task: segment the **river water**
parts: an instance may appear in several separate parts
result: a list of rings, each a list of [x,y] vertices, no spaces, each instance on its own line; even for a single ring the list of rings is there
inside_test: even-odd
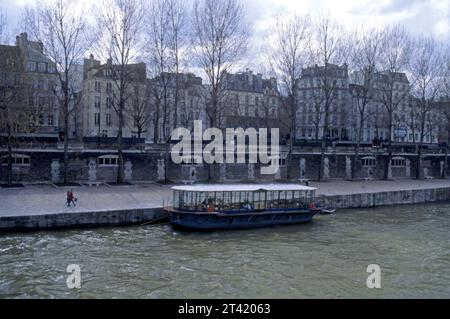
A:
[[[316,216],[313,223],[309,224],[249,230],[203,233],[189,233],[174,231],[169,225],[143,226],[14,234],[0,234],[0,297],[5,298],[377,298],[450,298],[450,204],[436,204],[357,210],[341,210],[333,215]],[[366,284],[368,264],[378,264],[381,268],[381,289],[369,289]],[[79,264],[81,271],[81,289],[69,289],[66,284],[68,264]]]

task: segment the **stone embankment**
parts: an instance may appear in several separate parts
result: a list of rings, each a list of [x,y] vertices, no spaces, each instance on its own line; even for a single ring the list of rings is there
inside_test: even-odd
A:
[[[64,203],[66,188],[47,185],[28,185],[21,189],[10,189],[0,188],[0,231],[9,231],[80,227],[97,227],[136,224],[150,224],[168,220],[162,206],[170,204],[171,190],[169,186],[149,183],[145,184],[124,186],[73,187],[75,194],[79,199],[76,207],[66,207]],[[442,202],[450,200],[450,180],[400,180],[396,181],[382,181],[360,182],[334,181],[322,183],[310,183],[310,186],[317,187],[317,201],[324,207],[330,207],[339,209],[350,208],[360,208],[433,202]]]

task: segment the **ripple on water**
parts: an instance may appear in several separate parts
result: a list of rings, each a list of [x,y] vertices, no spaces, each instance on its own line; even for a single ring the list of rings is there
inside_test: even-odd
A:
[[[188,233],[175,231],[168,225],[45,232],[0,235],[0,297],[23,298],[94,298],[98,297],[113,298],[295,298],[326,297],[337,298],[408,297],[450,297],[450,265],[449,204],[420,205],[361,210],[345,210],[329,216],[317,216],[312,224],[249,230],[202,233]],[[82,290],[69,290],[66,286],[66,266],[73,263],[79,264],[82,272]],[[367,264],[378,263],[382,269],[382,290],[366,289]]]

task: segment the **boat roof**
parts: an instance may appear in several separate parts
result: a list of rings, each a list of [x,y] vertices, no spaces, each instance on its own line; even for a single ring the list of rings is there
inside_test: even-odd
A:
[[[297,184],[283,184],[278,184],[203,184],[191,185],[175,186],[171,188],[174,190],[184,191],[201,192],[209,192],[232,191],[256,191],[260,190],[271,191],[309,191],[316,190],[316,188]]]

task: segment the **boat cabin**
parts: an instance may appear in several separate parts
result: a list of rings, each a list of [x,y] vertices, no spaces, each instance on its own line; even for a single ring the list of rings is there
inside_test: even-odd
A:
[[[314,202],[316,188],[293,184],[238,184],[234,185],[226,184],[213,184],[207,185],[176,186],[172,188],[174,193],[173,200],[173,208],[178,211],[197,212],[237,212],[266,211],[307,210],[310,204]]]

